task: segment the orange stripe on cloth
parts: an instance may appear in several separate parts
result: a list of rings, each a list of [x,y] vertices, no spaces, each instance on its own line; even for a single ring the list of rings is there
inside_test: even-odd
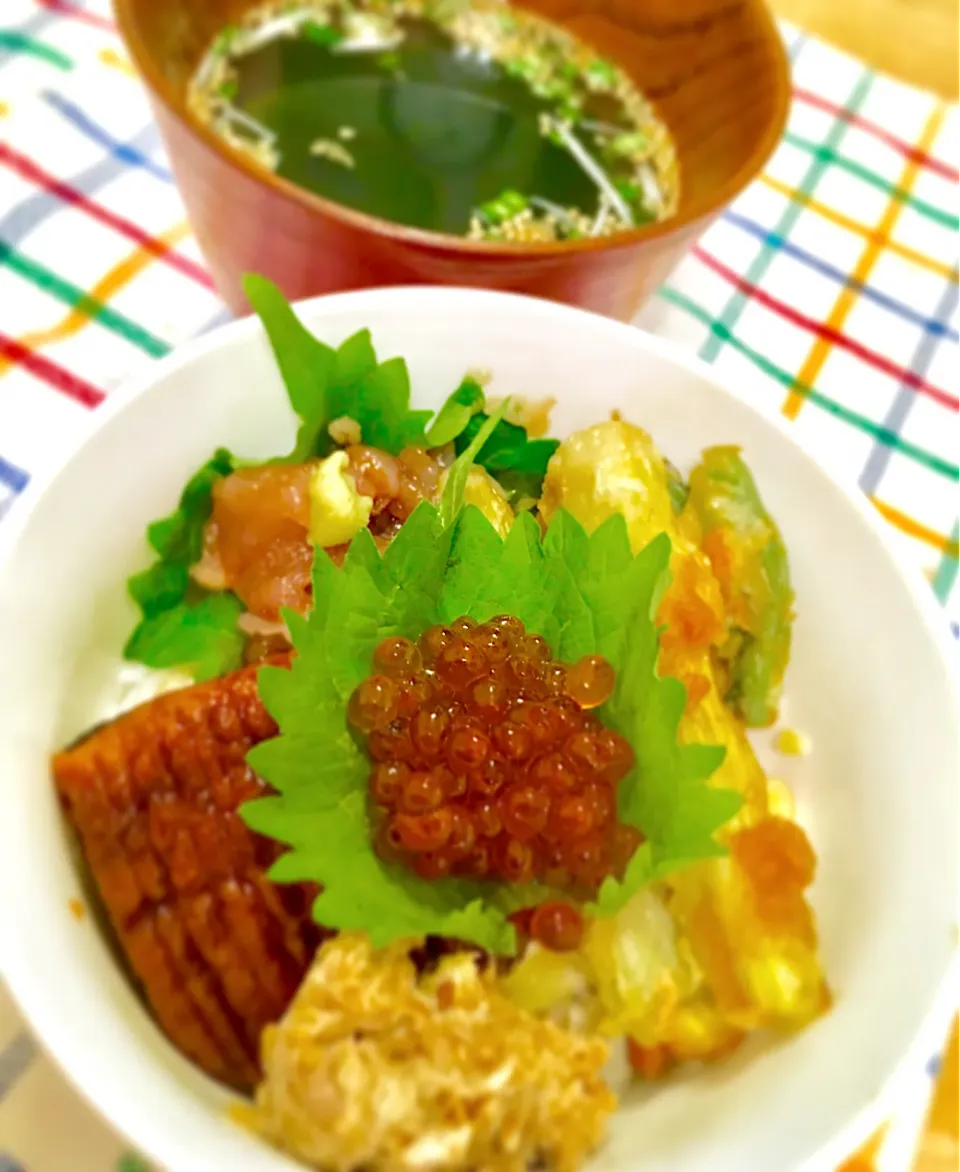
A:
[[[762,175],[759,181],[791,200],[801,203],[822,218],[868,240],[874,237],[878,231],[812,198],[769,175]],[[887,239],[884,243],[886,249],[919,267],[934,273],[953,283],[957,283],[957,274],[953,267],[897,241]]]
[[[921,168],[919,158],[913,157],[906,162],[891,198],[875,230],[871,233],[851,274],[849,283],[841,289],[824,323],[828,332],[841,330],[859,295],[859,289],[868,279],[873,268],[889,241],[892,232],[905,207],[905,200],[916,180]],[[804,361],[795,377],[795,384],[788,394],[782,409],[787,418],[796,419],[806,399],[806,394],[799,388],[814,386],[834,344],[828,337],[818,336],[813,342]],[[932,147],[944,119],[944,107],[938,106],[931,113],[917,141],[918,153],[925,153]]]
[[[860,1150],[838,1168],[836,1172],[876,1172],[876,1158],[880,1151],[886,1135],[886,1127],[879,1130]]]
[[[870,496],[870,501],[885,520],[906,535],[924,542],[941,553],[956,558],[960,557],[960,542],[944,535],[928,527],[875,496]]]
[[[933,1129],[942,1131],[951,1136],[955,1142],[960,1140],[960,1124],[958,1106],[960,1102],[960,1024],[955,1017],[949,1045],[943,1061],[929,1118],[929,1123]]]
[[[189,224],[184,221],[157,235],[154,239],[152,248],[141,246],[135,249],[102,277],[88,292],[92,304],[105,305],[162,253],[169,250],[189,233]],[[30,350],[36,350],[46,345],[62,341],[77,334],[92,320],[89,312],[79,308],[72,308],[63,319],[48,329],[26,334],[16,340],[19,345]],[[15,362],[13,358],[0,354],[0,376]],[[157,242],[163,247],[159,251],[156,247]]]
[[[128,59],[113,49],[109,48],[105,48],[98,53],[98,58],[100,62],[110,67],[118,69],[121,72],[132,78],[139,78],[135,69]]]

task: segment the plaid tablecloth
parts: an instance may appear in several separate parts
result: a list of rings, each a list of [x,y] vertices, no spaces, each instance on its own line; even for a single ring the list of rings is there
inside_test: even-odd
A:
[[[957,631],[958,607],[957,189],[958,109],[870,71],[849,57],[784,26],[794,72],[794,97],[788,131],[765,173],[709,231],[638,318],[637,323],[690,347],[739,384],[760,409],[789,417],[798,440],[838,476],[855,480],[885,519],[898,557],[926,576]],[[0,516],[35,474],[57,464],[84,418],[126,377],[179,343],[227,319],[192,238],[148,108],[112,25],[106,0],[0,0]],[[35,1045],[0,990],[0,1172],[134,1172],[142,1166],[76,1097]],[[907,1169],[937,1063],[932,1057],[875,1156],[877,1172],[903,1172]]]

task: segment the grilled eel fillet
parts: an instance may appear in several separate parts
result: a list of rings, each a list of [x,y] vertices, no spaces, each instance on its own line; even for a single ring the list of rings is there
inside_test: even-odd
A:
[[[257,693],[255,667],[222,678],[166,694],[95,730],[53,758],[53,775],[63,806],[82,843],[83,852],[122,949],[158,1021],[173,1043],[210,1075],[239,1089],[250,1089],[259,1077],[258,1047],[261,1030],[284,1013],[320,941],[321,932],[309,917],[314,891],[305,886],[274,886],[264,875],[281,848],[247,829],[236,812],[240,804],[268,790],[244,761],[248,749],[277,732]]]

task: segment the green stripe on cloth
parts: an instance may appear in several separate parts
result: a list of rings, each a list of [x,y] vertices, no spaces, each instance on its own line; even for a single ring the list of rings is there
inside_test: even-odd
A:
[[[797,384],[794,377],[736,337],[726,323],[719,319],[715,319],[701,307],[684,295],[668,287],[663,287],[658,291],[661,297],[689,314],[708,328],[711,333],[746,357],[765,373],[787,388],[798,389],[820,408],[855,427],[927,468],[950,479],[960,479],[960,468],[905,440],[894,431],[837,403],[812,387]]]
[[[125,316],[21,253],[0,240],[0,262],[65,304],[104,326],[153,357],[162,357],[170,350],[168,344]]]
[[[934,593],[941,604],[945,603],[953,588],[960,568],[957,557],[946,551],[942,556],[932,583]],[[950,536],[950,540],[955,543],[960,539],[960,520],[954,523]]]
[[[75,64],[73,60],[58,50],[24,34],[11,29],[0,29],[0,49],[4,49],[25,54],[46,62],[64,71],[72,70]]]
[[[124,1153],[119,1159],[116,1166],[115,1172],[151,1172],[151,1169],[145,1160],[135,1153]]]
[[[806,205],[801,198],[790,202],[776,225],[770,232],[744,275],[744,281],[749,286],[758,285],[779,248],[771,241],[787,239]],[[730,330],[735,326],[749,300],[748,294],[738,290],[731,295],[717,320]],[[797,188],[798,195],[809,199],[827,167],[827,161],[815,156]],[[845,106],[846,113],[856,113],[864,102],[874,81],[873,73],[866,71],[860,77]],[[714,361],[727,339],[722,333],[713,332],[700,347],[700,356],[708,361]],[[849,122],[839,117],[834,122],[823,144],[825,148],[837,148],[849,126]]]
[[[833,164],[853,175],[928,218],[954,231],[960,230],[960,218],[945,211],[907,192],[870,169],[837,153],[825,143],[818,144],[787,131],[784,135],[784,141],[810,153],[827,164]]]

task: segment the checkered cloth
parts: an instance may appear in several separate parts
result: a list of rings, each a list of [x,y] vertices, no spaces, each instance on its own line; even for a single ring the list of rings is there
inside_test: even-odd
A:
[[[761,410],[786,415],[798,440],[837,476],[855,480],[888,522],[891,541],[904,564],[925,574],[957,630],[958,510],[957,343],[958,109],[865,69],[859,62],[784,27],[795,76],[789,129],[765,173],[708,232],[638,318],[638,323],[694,349],[740,387]],[[106,0],[1,0],[0,40],[0,515],[35,474],[57,465],[89,412],[132,372],[229,316],[213,289],[189,229],[148,108],[112,25]],[[133,1172],[140,1164],[66,1088],[0,993],[0,1172]],[[905,1172],[924,1111],[930,1081],[918,1074],[916,1095],[895,1119],[876,1165],[878,1172]]]

